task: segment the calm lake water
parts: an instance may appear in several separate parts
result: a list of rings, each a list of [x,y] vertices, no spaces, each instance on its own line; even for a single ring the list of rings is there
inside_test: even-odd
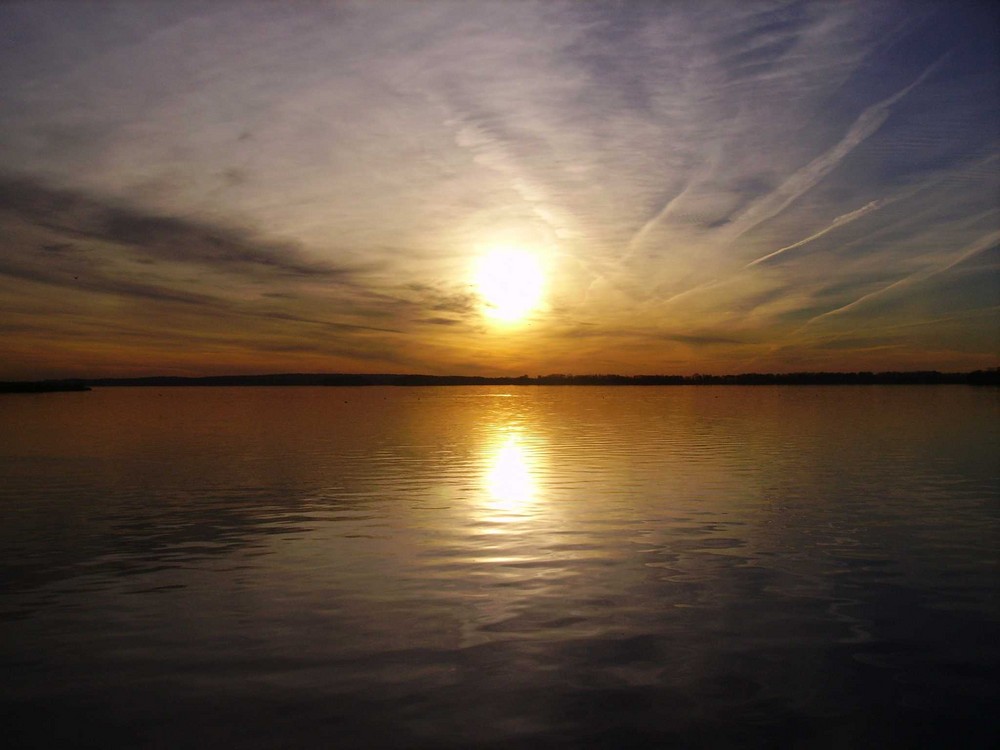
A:
[[[988,747],[998,740],[1000,484],[1000,390],[960,386],[802,387],[143,388],[0,397],[0,659],[4,741],[18,747],[626,748],[631,747]]]

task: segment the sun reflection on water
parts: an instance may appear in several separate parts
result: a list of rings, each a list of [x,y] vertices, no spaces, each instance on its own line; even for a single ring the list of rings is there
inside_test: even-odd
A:
[[[537,485],[534,474],[534,458],[531,451],[526,448],[519,434],[507,432],[492,448],[487,471],[485,477],[485,485],[493,507],[497,509],[512,512],[523,511],[534,502],[537,492]]]
[[[480,458],[479,502],[470,507],[474,530],[469,562],[476,574],[475,594],[468,598],[460,626],[462,648],[508,638],[519,631],[522,615],[530,609],[552,572],[545,560],[550,539],[552,520],[544,486],[546,450],[536,435],[523,430],[519,424],[492,424]]]

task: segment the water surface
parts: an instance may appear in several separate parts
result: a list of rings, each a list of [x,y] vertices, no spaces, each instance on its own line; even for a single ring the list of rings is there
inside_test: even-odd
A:
[[[986,747],[995,742],[1000,645],[997,552],[1000,535],[1000,392],[968,387],[801,387],[109,388],[86,393],[0,396],[0,661],[5,732],[17,746],[444,748],[568,747]]]

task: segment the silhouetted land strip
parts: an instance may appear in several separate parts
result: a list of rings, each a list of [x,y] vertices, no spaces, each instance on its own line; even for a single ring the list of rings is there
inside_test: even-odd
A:
[[[959,373],[945,373],[934,371],[882,372],[843,372],[747,373],[735,375],[648,375],[628,376],[608,374],[580,375],[555,374],[533,377],[440,376],[413,374],[281,374],[190,377],[159,376],[136,378],[109,378],[54,381],[0,383],[0,392],[38,393],[56,391],[82,391],[91,387],[196,386],[479,386],[487,385],[516,386],[548,385],[569,386],[758,385],[939,385],[943,384],[1000,385],[1000,368]]]
[[[44,381],[22,382],[0,382],[0,393],[41,393],[75,391],[88,391],[92,389],[82,380],[46,380]]]

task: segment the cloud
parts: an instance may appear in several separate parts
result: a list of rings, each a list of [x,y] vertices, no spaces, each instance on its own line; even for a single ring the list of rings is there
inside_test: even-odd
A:
[[[306,259],[298,249],[254,239],[245,233],[184,218],[150,214],[139,209],[116,206],[76,191],[51,189],[29,179],[0,179],[0,210],[19,221],[46,227],[69,237],[125,246],[129,252],[171,262],[193,263],[231,272],[332,278],[345,277],[350,273],[345,269]],[[45,245],[47,249],[68,247],[68,243]]]
[[[460,325],[462,321],[449,318],[435,317],[433,318],[427,318],[420,321],[432,325],[451,326]]]
[[[122,295],[147,300],[188,304],[203,307],[217,307],[219,301],[212,297],[139,282],[110,278],[98,273],[91,273],[82,279],[77,275],[71,275],[71,271],[64,269],[37,269],[21,267],[8,261],[0,261],[0,274],[19,279],[103,294]]]
[[[247,233],[181,218],[148,215],[136,209],[127,209],[75,191],[51,189],[25,180],[0,180],[0,226],[4,227],[7,240],[0,254],[0,286],[9,300],[26,300],[7,314],[19,336],[39,335],[38,326],[27,321],[46,318],[52,336],[62,330],[77,346],[85,342],[100,349],[115,341],[126,350],[178,351],[187,345],[193,352],[229,341],[224,348],[266,351],[321,351],[342,356],[351,351],[361,360],[393,360],[392,347],[382,339],[403,334],[403,328],[364,321],[390,315],[395,298],[369,290],[356,279],[357,272],[308,259],[304,253],[286,245],[254,239]],[[336,336],[338,345],[326,339]]]
[[[960,264],[986,251],[997,247],[1000,242],[1000,230],[989,233],[959,250],[952,259],[944,264],[913,273],[860,297],[849,303],[828,311],[807,321],[803,328],[824,319],[851,311],[884,295],[894,291],[899,291],[919,283],[929,280],[954,268]]]
[[[845,134],[834,146],[811,161],[784,181],[777,190],[756,201],[732,221],[728,232],[730,241],[736,239],[760,224],[777,215],[839,165],[841,161],[859,145],[874,134],[889,118],[892,106],[918,86],[940,67],[946,58],[942,57],[931,64],[911,83],[887,98],[865,109],[857,118]]]
[[[560,330],[554,334],[554,338],[577,339],[599,338],[619,341],[624,340],[643,340],[648,342],[665,341],[694,346],[733,345],[746,344],[745,340],[730,336],[706,332],[683,333],[658,330],[654,328],[625,328],[574,326]]]
[[[770,260],[789,251],[803,246],[825,235],[834,230],[881,208],[887,202],[883,200],[875,200],[860,208],[837,217],[827,226],[807,237],[753,260],[744,267],[745,269]]]

